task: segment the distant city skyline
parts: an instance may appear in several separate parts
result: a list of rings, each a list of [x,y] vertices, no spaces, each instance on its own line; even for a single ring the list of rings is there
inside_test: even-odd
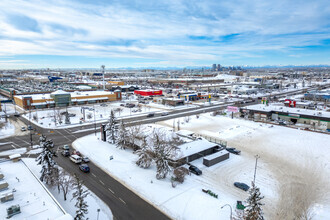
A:
[[[292,0],[274,1],[241,0],[221,1],[216,0],[196,1],[192,0],[188,1],[171,0],[163,2],[159,1],[99,0],[51,0],[47,1],[35,0],[26,1],[20,0],[1,0],[0,5],[0,69],[55,68],[99,68],[103,64],[108,68],[118,68],[207,66],[211,68],[212,64],[217,63],[226,66],[302,65],[330,65],[330,8],[328,1],[322,0],[310,1]]]

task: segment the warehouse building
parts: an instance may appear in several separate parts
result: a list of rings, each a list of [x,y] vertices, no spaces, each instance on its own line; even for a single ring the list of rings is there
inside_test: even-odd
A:
[[[15,104],[26,110],[30,109],[34,109],[38,108],[38,109],[54,107],[61,107],[73,105],[80,105],[97,103],[121,100],[121,92],[119,91],[112,92],[104,91],[94,91],[82,92],[78,91],[74,92],[67,92],[62,90],[58,90],[49,94],[40,94],[22,95],[18,95],[14,96]]]

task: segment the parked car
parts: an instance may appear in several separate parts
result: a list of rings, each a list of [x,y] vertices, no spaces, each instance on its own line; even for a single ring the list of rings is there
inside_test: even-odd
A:
[[[108,105],[104,103],[103,103],[99,106],[105,107],[109,106]]]
[[[66,157],[70,156],[70,152],[68,150],[64,150],[60,153],[65,157]]]
[[[154,113],[150,113],[146,116],[149,117],[153,117],[154,115]]]
[[[161,116],[166,116],[170,114],[167,112],[163,112],[162,111]]]
[[[81,156],[81,153],[78,151],[74,151],[73,150],[72,155],[76,155]]]
[[[250,187],[246,184],[244,183],[238,182],[234,182],[234,186],[245,191],[248,191]]]
[[[21,129],[21,131],[26,131],[26,127],[22,126]]]
[[[27,129],[29,130],[33,130],[32,126],[30,125],[28,125]]]
[[[79,164],[79,169],[84,172],[86,173],[91,171],[90,170],[90,169],[88,165],[86,164],[81,164],[80,166]]]
[[[80,156],[73,154],[75,155],[71,155],[70,158],[70,160],[75,163],[78,164],[82,162],[82,158]]]
[[[125,106],[125,104],[120,104],[120,106]]]
[[[65,145],[61,148],[64,150],[69,150],[70,149],[68,145]]]
[[[226,148],[227,151],[234,154],[239,155],[240,155],[241,151],[236,149],[237,148]]]
[[[69,113],[68,116],[69,117],[75,117],[77,115],[73,113]]]
[[[89,158],[85,156],[86,157],[82,157],[82,161],[85,163],[86,163],[90,162]]]
[[[200,169],[193,165],[191,165],[190,164],[189,169],[190,172],[195,174],[196,175],[201,175],[202,173],[202,171]]]

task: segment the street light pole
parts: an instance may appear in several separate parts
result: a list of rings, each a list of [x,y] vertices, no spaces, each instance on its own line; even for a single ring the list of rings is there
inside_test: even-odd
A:
[[[32,150],[33,144],[32,135],[32,131],[31,120],[32,120],[31,117],[31,105],[29,108],[29,123],[30,137],[30,146]]]
[[[95,111],[95,107],[93,103],[94,115],[94,125],[95,137],[96,135],[96,124]]]
[[[256,174],[257,166],[257,162],[260,157],[258,154],[256,155],[255,156],[256,160],[255,165],[254,178],[253,182],[255,183]]]
[[[97,215],[97,220],[99,219],[99,215],[100,209],[97,209],[98,214]]]
[[[232,220],[232,209],[231,205],[227,204],[223,205],[221,208],[222,210],[225,206],[229,206],[230,208],[230,220]]]

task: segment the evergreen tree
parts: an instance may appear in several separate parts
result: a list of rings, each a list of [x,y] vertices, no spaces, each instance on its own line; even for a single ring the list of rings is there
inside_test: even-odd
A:
[[[113,110],[111,110],[110,115],[109,121],[108,122],[105,128],[108,142],[114,144],[115,144],[116,138],[116,131],[115,116]]]
[[[250,196],[249,197],[247,200],[247,206],[246,206],[244,219],[247,220],[263,220],[264,218],[263,216],[262,205],[264,205],[261,201],[264,197],[265,196],[261,196],[260,189],[257,187],[256,187],[254,182],[252,182],[252,187],[249,191]]]
[[[126,149],[128,142],[128,133],[126,128],[123,122],[124,121],[121,121],[118,132],[118,134],[116,142],[117,146],[121,149]]]
[[[74,220],[83,220],[85,216],[88,212],[88,205],[85,199],[89,194],[88,190],[83,188],[83,181],[75,174],[74,173],[74,178],[73,189],[76,191],[71,195],[73,196],[72,199],[76,198],[75,199],[77,200],[75,206],[77,208],[76,213],[76,217],[75,215]]]
[[[37,164],[42,166],[40,181],[47,183],[45,184],[52,184],[54,178],[52,178],[52,174],[54,173],[54,169],[57,169],[56,163],[53,159],[53,156],[56,154],[50,149],[54,147],[54,144],[52,140],[47,140],[46,136],[42,135],[40,138],[40,147],[43,149],[39,156],[37,157],[36,161],[38,162]]]

